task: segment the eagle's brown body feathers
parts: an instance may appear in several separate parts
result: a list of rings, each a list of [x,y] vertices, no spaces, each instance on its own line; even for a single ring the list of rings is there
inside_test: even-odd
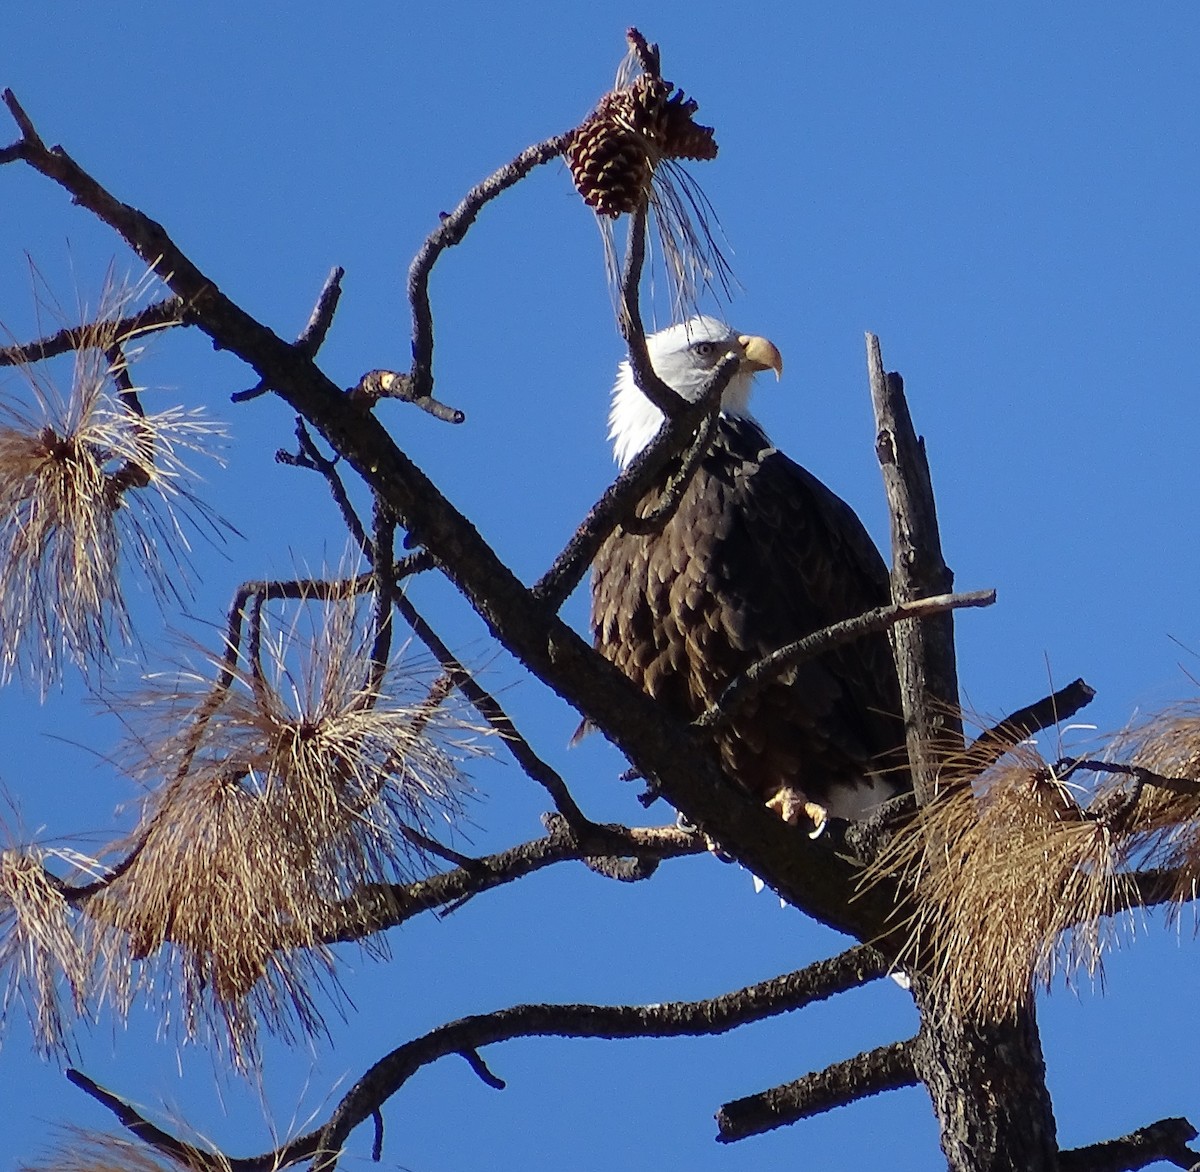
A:
[[[752,419],[722,415],[711,449],[691,480],[676,511],[659,534],[638,537],[618,529],[601,548],[594,565],[592,621],[597,649],[675,716],[690,721],[718,700],[726,686],[755,661],[797,638],[890,602],[889,573],[854,511],[810,474],[773,447]],[[896,673],[887,635],[876,632],[834,649],[766,687],[713,736],[726,775],[763,800],[790,809],[808,799],[843,817],[855,817],[910,784],[900,764],[904,735]],[[672,466],[641,504],[639,513],[655,507]]]

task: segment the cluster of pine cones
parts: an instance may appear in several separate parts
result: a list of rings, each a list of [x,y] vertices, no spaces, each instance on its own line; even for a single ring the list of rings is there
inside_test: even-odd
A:
[[[573,134],[565,153],[576,187],[586,203],[599,214],[613,218],[634,211],[648,198],[655,167],[664,159],[710,160],[718,154],[713,129],[693,122],[698,104],[659,76],[643,73],[629,85],[608,93]]]

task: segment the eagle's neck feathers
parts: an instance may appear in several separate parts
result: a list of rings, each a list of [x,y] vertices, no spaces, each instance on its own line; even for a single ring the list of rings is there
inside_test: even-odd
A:
[[[701,395],[713,371],[738,342],[738,334],[713,318],[699,317],[655,334],[647,339],[651,363],[661,379],[685,399],[695,400]],[[609,418],[609,437],[613,444],[615,461],[622,470],[650,443],[662,425],[663,415],[638,388],[629,362],[621,362],[613,389]],[[723,415],[753,420],[749,407],[754,371],[743,367],[735,371],[722,396],[721,411]]]

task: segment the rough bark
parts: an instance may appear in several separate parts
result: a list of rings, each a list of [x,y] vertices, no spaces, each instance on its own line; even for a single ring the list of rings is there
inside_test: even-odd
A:
[[[923,1022],[914,1057],[915,1071],[928,1090],[938,1122],[943,1150],[953,1172],[1053,1172],[1057,1167],[1056,1133],[1033,1003],[1012,1021],[985,1025],[968,1022],[937,1011],[932,991],[919,975],[912,988]],[[898,602],[944,593],[952,588],[953,577],[942,555],[930,474],[923,441],[914,430],[899,375],[885,374],[878,339],[867,334],[868,364],[877,428],[877,446],[892,518],[893,596]],[[933,798],[945,756],[962,749],[952,611],[896,625],[894,644],[900,677],[910,758],[919,803]]]

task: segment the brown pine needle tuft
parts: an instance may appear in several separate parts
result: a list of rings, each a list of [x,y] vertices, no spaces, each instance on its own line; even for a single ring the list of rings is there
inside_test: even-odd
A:
[[[75,1017],[88,1015],[91,968],[87,951],[79,940],[75,918],[61,890],[45,869],[46,851],[33,847],[4,849],[0,854],[0,969],[6,980],[0,1008],[0,1021],[6,1021],[16,1002],[23,1004],[37,1045],[45,1052],[62,1054],[66,1051],[70,1025]]]
[[[1170,870],[1175,874],[1173,901],[1177,907],[1195,899],[1200,885],[1200,794],[1179,792],[1163,786],[1145,785],[1134,811],[1130,831],[1144,841],[1144,860],[1147,864]],[[1122,736],[1122,747],[1131,764],[1166,778],[1200,780],[1200,710],[1193,706],[1173,709],[1161,714]]]
[[[0,394],[0,682],[20,672],[47,686],[60,677],[66,661],[86,669],[106,660],[114,646],[130,643],[133,630],[121,579],[128,574],[141,575],[161,601],[180,592],[179,575],[188,546],[179,518],[214,529],[219,525],[187,488],[186,452],[207,452],[222,430],[196,413],[177,408],[146,412],[127,376],[136,338],[114,335],[113,322],[144,287],[106,293],[101,305],[100,324],[84,330],[84,344],[76,352],[70,389],[62,394],[46,374],[44,364],[31,362],[19,367],[24,391]]]
[[[429,865],[411,842],[461,818],[467,787],[458,762],[462,754],[480,751],[450,711],[426,704],[427,686],[403,667],[387,672],[376,686],[368,639],[355,599],[314,605],[326,618],[312,642],[300,640],[295,628],[275,635],[263,620],[260,659],[221,678],[222,664],[215,664],[216,684],[192,675],[142,703],[167,723],[159,736],[141,743],[141,775],[172,778],[151,797],[133,841],[138,852],[131,866],[92,902],[121,945],[108,966],[115,979],[130,951],[136,959],[167,951],[176,967],[185,1036],[215,1024],[241,1065],[254,1063],[256,1022],[285,1039],[320,1030],[321,1016],[309,987],[333,979],[324,940],[338,931],[337,906],[366,884],[408,879]]]
[[[1059,971],[1097,976],[1111,925],[1106,918],[1120,902],[1122,856],[1110,827],[1103,820],[1087,817],[1069,787],[1055,775],[1030,744],[1015,746],[974,780],[950,786],[902,832],[872,870],[901,875],[915,891],[908,960],[931,973],[944,1012],[982,1020],[1006,1019],[1028,1001],[1037,982],[1047,982]]]

